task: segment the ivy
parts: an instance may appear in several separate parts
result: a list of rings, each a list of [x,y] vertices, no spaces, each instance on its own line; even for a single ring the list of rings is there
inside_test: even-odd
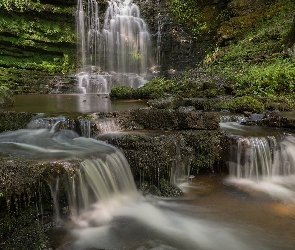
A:
[[[170,0],[169,9],[173,16],[179,21],[183,23],[186,23],[191,32],[195,35],[198,35],[204,24],[204,23],[200,21],[198,2],[199,1],[193,0]]]

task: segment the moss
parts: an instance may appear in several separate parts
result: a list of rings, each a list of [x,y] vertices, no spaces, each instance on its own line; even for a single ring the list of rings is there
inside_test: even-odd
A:
[[[191,169],[190,174],[197,174],[200,170],[205,169],[213,171],[214,165],[218,163],[220,159],[221,155],[221,138],[222,134],[218,131],[185,131],[181,133],[184,137],[187,144],[194,149],[195,154],[193,159],[191,163]]]
[[[0,84],[0,107],[10,107],[14,105],[14,100],[12,91],[7,88],[8,87],[2,86]]]
[[[252,112],[259,113],[263,112],[265,108],[263,103],[257,99],[253,97],[249,96],[241,96],[243,97],[239,97],[229,100],[221,101],[215,105],[220,109],[227,109],[232,112],[236,112],[237,113],[247,111]]]
[[[229,36],[221,39],[221,43],[210,53],[208,53],[204,63],[205,67],[220,73],[231,83],[231,94],[237,96],[250,95],[260,97],[288,96],[294,94],[294,78],[295,70],[294,63],[286,51],[287,36],[291,32],[294,19],[292,10],[294,9],[295,5],[294,1],[286,0],[280,0],[266,5],[261,3],[257,9],[240,16],[230,18],[220,26],[220,30],[224,29],[219,35],[226,34],[226,27],[229,27]],[[226,39],[234,39],[229,43],[225,43]],[[231,23],[233,26],[226,26]],[[240,24],[242,28],[237,28]]]
[[[245,30],[249,30],[248,29],[253,27],[261,18],[261,14],[259,13],[252,13],[246,16],[240,16],[231,18],[230,20],[222,24],[222,25],[218,30],[219,35],[227,39],[233,39],[233,38],[237,39],[239,36],[244,35]]]
[[[0,236],[1,246],[3,249],[10,250],[16,249],[20,250],[24,250],[28,249],[37,250],[48,249],[49,245],[49,239],[45,234],[44,229],[39,221],[38,222],[37,215],[38,213],[35,208],[27,208],[23,209],[19,215],[12,215],[6,214],[1,216],[0,221]]]
[[[1,2],[0,9],[0,84],[5,85],[11,89],[16,93],[44,93],[43,86],[48,85],[51,75],[61,75],[74,72],[76,61],[75,45],[76,41],[75,32],[75,24],[73,16],[76,7],[74,3],[63,2],[56,5],[46,4],[42,4],[38,1],[18,1],[6,0]]]
[[[133,97],[133,88],[132,88],[129,86],[114,86],[116,87],[112,87],[110,94],[110,98],[115,99],[132,99]]]

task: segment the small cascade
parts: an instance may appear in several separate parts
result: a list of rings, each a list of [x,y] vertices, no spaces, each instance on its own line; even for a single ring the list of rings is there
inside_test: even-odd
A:
[[[77,75],[78,81],[78,92],[82,94],[93,93],[105,94],[109,94],[112,86],[114,86],[113,80],[114,80],[113,76],[111,75],[106,75],[108,74],[102,75],[93,73],[89,75],[88,73],[82,72]]]
[[[105,13],[104,23],[100,25],[99,16],[99,7],[97,1],[93,0],[88,0],[86,4],[83,0],[78,0],[77,6],[76,17],[78,62],[80,72],[77,76],[78,80],[78,91],[82,93],[93,93],[108,94],[112,86],[116,85],[127,86],[138,88],[146,83],[151,65],[151,48],[150,35],[148,31],[147,24],[140,17],[140,11],[137,5],[133,4],[131,0],[117,1],[114,0],[108,1],[108,7]]]
[[[94,121],[96,125],[96,127],[100,134],[103,134],[112,132],[116,132],[121,130],[120,124],[114,119],[99,119]]]
[[[82,137],[87,137],[87,138],[91,136],[91,121],[86,119],[74,120],[76,119],[67,119],[66,117],[61,116],[57,117],[37,117],[30,122],[27,126],[30,129],[49,129],[52,134],[61,130],[71,130],[80,133]]]
[[[83,211],[90,209],[93,204],[99,201],[105,204],[115,199],[120,199],[125,196],[133,199],[138,196],[131,171],[127,162],[127,161],[120,151],[110,146],[103,145],[107,148],[103,154],[100,153],[81,162],[81,166],[77,171],[74,176],[68,175],[68,201],[70,205],[72,215],[77,216]]]
[[[240,123],[244,121],[245,119],[246,118],[242,115],[221,115],[220,118],[220,123],[228,123],[233,122]]]
[[[282,138],[273,136],[263,137],[240,137],[236,138],[236,142],[231,145],[231,153],[229,165],[230,175],[229,182],[244,186],[247,186],[266,193],[279,199],[295,201],[295,137],[292,135],[287,135]]]
[[[35,118],[27,125],[27,128],[32,129],[47,129],[51,131],[53,133],[61,129],[65,129],[74,130],[75,132],[76,126],[76,121],[74,120],[70,120],[62,116],[56,117],[41,117],[39,116]]]
[[[185,183],[189,181],[190,172],[190,168],[192,160],[192,158],[189,154],[185,157],[182,156],[180,150],[181,152],[179,145],[178,146],[175,142],[175,154],[171,161],[170,180],[171,184],[179,185],[183,183]]]
[[[261,138],[256,137],[246,138],[241,137],[237,139],[237,146],[236,150],[231,152],[231,159],[234,160],[230,162],[230,175],[238,178],[255,179],[259,180],[260,178],[265,176],[269,177],[272,173],[273,161],[273,152],[275,149],[276,140],[275,137]]]
[[[122,196],[128,196],[129,200],[136,199],[138,195],[130,168],[128,163],[124,156],[119,149],[103,142],[88,138],[80,137],[72,131],[63,130],[59,132],[52,133],[47,129],[37,129],[39,130],[24,129],[0,134],[0,152],[20,155],[32,160],[40,159],[44,161],[58,161],[56,160],[69,161],[74,160],[80,162],[80,167],[76,169],[66,168],[64,170],[67,174],[68,204],[73,217],[78,216],[80,212],[89,209],[91,205],[97,202],[102,202],[106,204],[110,201],[118,199]],[[59,212],[59,187],[60,179],[56,179],[49,183],[52,194],[57,221],[60,217]]]

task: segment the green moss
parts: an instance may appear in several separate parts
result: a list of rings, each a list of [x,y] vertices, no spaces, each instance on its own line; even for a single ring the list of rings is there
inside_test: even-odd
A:
[[[220,29],[224,29],[220,34],[226,34],[226,27],[233,30],[228,30],[228,36],[236,41],[229,43],[229,45],[222,47],[217,47],[205,58],[204,63],[209,68],[224,75],[228,81],[232,86],[233,92],[236,96],[251,95],[262,97],[287,96],[294,95],[294,80],[295,68],[294,63],[287,53],[287,49],[285,45],[287,37],[293,25],[293,18],[295,5],[294,1],[288,0],[280,0],[268,5],[261,5],[257,11],[251,12],[246,15],[231,18],[226,22],[221,25]],[[238,25],[242,26],[239,30]]]
[[[138,99],[155,99],[163,97],[171,85],[173,85],[174,84],[170,81],[168,81],[163,77],[156,77],[151,80],[152,81],[147,82],[144,86],[139,88],[134,91],[134,97]]]
[[[11,90],[4,86],[1,86],[0,84],[0,107],[10,107],[14,105],[14,101],[13,94]]]
[[[238,97],[230,100],[226,100],[218,102],[216,105],[217,108],[221,110],[222,109],[227,109],[232,112],[238,113],[246,111],[251,112],[259,113],[263,112],[265,108],[263,103],[257,99],[253,97],[249,96],[244,96],[242,97]]]
[[[110,98],[115,99],[132,99],[133,97],[133,89],[131,87],[127,86],[114,86],[116,87],[112,87],[110,94]]]
[[[76,67],[76,49],[75,24],[73,14],[75,10],[74,2],[71,7],[68,3],[61,3],[57,6],[54,5],[42,4],[38,1],[14,1],[4,0],[0,8],[0,85],[4,85],[10,88],[16,93],[36,93],[40,92],[44,93],[44,86],[48,85],[52,75],[62,75],[74,72]]]
[[[191,33],[195,36],[206,35],[214,31],[218,25],[219,19],[218,20],[219,12],[217,6],[210,4],[210,0],[206,5],[206,1],[184,0],[169,0],[169,4],[168,6],[169,10],[174,18],[179,22],[183,23]]]

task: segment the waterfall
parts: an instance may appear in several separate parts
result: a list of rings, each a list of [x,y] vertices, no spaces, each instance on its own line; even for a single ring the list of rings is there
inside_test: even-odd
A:
[[[126,196],[130,199],[135,199],[138,195],[130,168],[128,163],[124,156],[119,149],[103,142],[88,138],[80,137],[73,131],[63,130],[56,132],[46,129],[22,129],[24,130],[13,131],[0,134],[0,152],[24,156],[29,160],[47,160],[52,162],[61,160],[66,161],[74,160],[81,163],[79,169],[64,169],[67,177],[68,201],[71,213],[78,216],[80,212],[86,210],[93,204],[98,201],[107,204],[109,201],[116,200],[121,196]],[[59,179],[57,181],[49,183],[52,193],[55,211],[59,211],[58,205]],[[55,216],[59,217],[58,212]]]
[[[261,137],[240,137],[236,138],[236,142],[231,145],[231,153],[229,165],[230,176],[228,180],[230,183],[234,183],[244,187],[250,188],[259,191],[264,192],[276,198],[295,202],[295,137],[292,135],[286,135],[282,138],[276,138],[275,136]]]
[[[295,175],[295,138],[291,135],[285,137],[283,140],[279,141],[273,136],[265,137],[255,137],[247,138],[241,137],[237,139],[237,149],[232,153],[230,164],[230,175],[238,178],[253,179],[258,180],[265,177],[271,177],[281,175],[287,176],[288,175]]]
[[[140,11],[138,6],[132,3],[132,0],[116,1],[117,0],[108,1],[108,7],[105,13],[104,19],[104,23],[100,25],[99,14],[99,7],[96,0],[87,0],[89,1],[78,0],[76,15],[78,66],[79,64],[78,85],[79,91],[83,93],[95,93],[108,94],[113,85],[118,85],[129,86],[137,88],[145,84],[147,80],[149,68],[151,67],[151,41],[147,25],[144,20],[140,18]]]

